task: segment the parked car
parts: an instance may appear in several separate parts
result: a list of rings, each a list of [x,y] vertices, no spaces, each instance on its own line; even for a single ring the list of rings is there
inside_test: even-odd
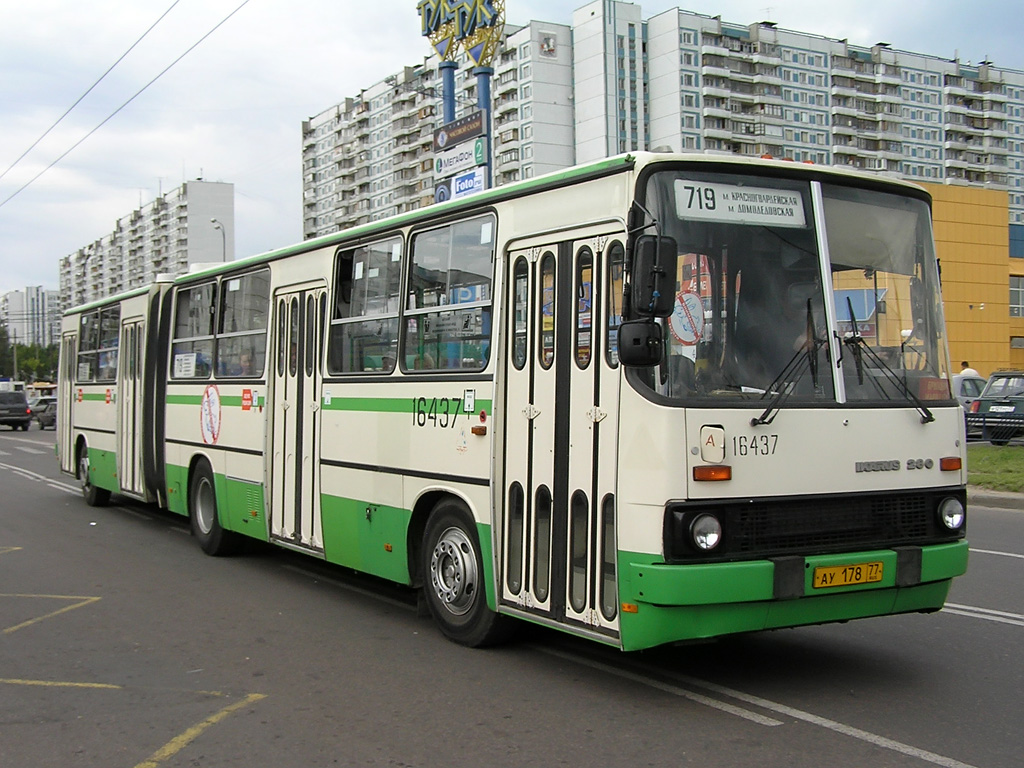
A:
[[[33,415],[39,424],[41,429],[45,429],[48,427],[56,427],[57,403],[56,397],[48,396],[42,396],[32,407]]]
[[[967,416],[973,403],[984,388],[987,382],[985,378],[971,374],[954,374],[951,381],[953,395],[963,408],[967,422],[967,432],[969,436],[981,436],[981,428],[973,426]]]
[[[1024,433],[1024,372],[1019,371],[993,372],[980,396],[972,404],[967,418],[969,427],[981,430],[983,438],[997,445],[1004,445],[1015,437]]]
[[[12,392],[0,392],[0,424],[10,426],[16,430],[20,427],[23,431],[27,431],[34,415],[23,391],[14,391]]]

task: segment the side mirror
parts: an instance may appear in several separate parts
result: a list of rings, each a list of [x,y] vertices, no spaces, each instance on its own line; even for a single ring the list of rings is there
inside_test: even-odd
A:
[[[652,320],[634,320],[623,322],[618,328],[618,352],[619,360],[623,365],[638,367],[652,367],[657,365],[662,361],[664,349],[663,332],[661,326]]]
[[[638,314],[650,317],[668,317],[673,314],[675,298],[677,263],[678,258],[676,241],[670,237],[658,237],[646,235],[638,238],[635,247],[630,283],[632,287],[632,306]]]

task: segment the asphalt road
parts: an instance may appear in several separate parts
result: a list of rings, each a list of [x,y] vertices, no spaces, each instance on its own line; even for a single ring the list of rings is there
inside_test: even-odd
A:
[[[765,633],[628,655],[546,630],[525,627],[517,642],[487,651],[467,650],[445,640],[418,611],[412,593],[292,554],[260,547],[228,560],[203,556],[181,518],[118,498],[106,509],[85,506],[72,480],[56,472],[52,433],[0,431],[0,764],[3,768],[221,766],[260,768],[303,766],[660,766],[829,768],[907,766],[1018,768],[1024,753],[1021,719],[1024,684],[1024,504],[1015,496],[984,497],[969,511],[970,565],[943,612]]]

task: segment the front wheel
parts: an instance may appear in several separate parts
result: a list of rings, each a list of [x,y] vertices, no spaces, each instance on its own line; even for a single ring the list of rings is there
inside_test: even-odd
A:
[[[88,448],[83,445],[79,453],[78,466],[78,476],[83,497],[86,502],[89,506],[105,506],[108,502],[111,494],[109,490],[100,488],[92,484],[90,477],[90,468],[88,456]]]
[[[189,495],[190,529],[205,553],[214,556],[230,555],[237,551],[239,543],[238,534],[223,529],[219,521],[213,473],[208,464],[201,462],[196,468],[191,481]]]
[[[446,500],[438,503],[430,515],[424,535],[422,552],[423,588],[427,605],[444,635],[459,643],[473,648],[497,643],[508,637],[511,627],[509,618],[496,613],[487,606],[482,560],[478,539],[468,513],[457,502]]]

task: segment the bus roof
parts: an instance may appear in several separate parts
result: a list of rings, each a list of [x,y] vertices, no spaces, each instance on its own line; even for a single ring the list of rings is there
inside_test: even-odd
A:
[[[338,243],[370,233],[394,228],[455,211],[478,207],[553,187],[583,182],[595,178],[642,168],[655,163],[690,163],[703,165],[736,166],[738,172],[742,168],[774,169],[789,175],[804,175],[848,180],[877,187],[891,187],[930,199],[928,193],[921,186],[899,179],[880,176],[856,170],[769,158],[752,158],[730,155],[687,153],[634,152],[568,168],[483,191],[479,193],[393,216],[230,262],[216,263],[176,277],[175,282],[189,282]]]

